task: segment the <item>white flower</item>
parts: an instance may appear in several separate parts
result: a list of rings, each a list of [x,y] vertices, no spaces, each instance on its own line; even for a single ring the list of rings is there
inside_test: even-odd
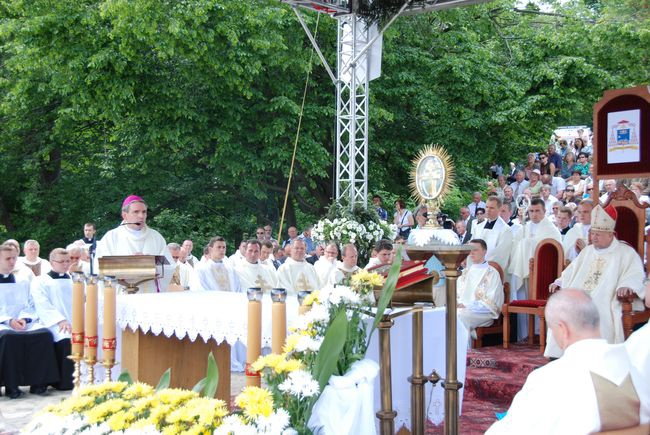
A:
[[[285,381],[280,384],[278,388],[282,391],[286,392],[301,399],[311,397],[317,395],[319,391],[319,387],[318,382],[314,379],[310,373],[304,370],[297,370],[290,373]]]
[[[280,408],[267,417],[261,415],[257,418],[256,423],[259,434],[279,434],[288,426],[290,417],[287,411],[281,408]]]
[[[295,349],[298,352],[304,352],[308,350],[313,352],[317,352],[319,350],[322,343],[322,338],[313,338],[309,336],[301,335],[300,338],[296,344]]]
[[[258,430],[254,426],[247,424],[238,416],[234,415],[229,415],[224,418],[221,425],[214,430],[213,435],[258,435]]]

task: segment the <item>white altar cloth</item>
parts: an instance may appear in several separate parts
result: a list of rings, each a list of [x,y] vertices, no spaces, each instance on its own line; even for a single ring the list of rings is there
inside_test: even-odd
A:
[[[444,391],[442,384],[446,374],[446,345],[445,341],[446,323],[446,310],[444,306],[423,312],[423,373],[428,376],[434,368],[442,379],[433,388],[431,383],[425,383],[425,411],[428,419],[437,425],[444,421]],[[403,425],[411,429],[411,411],[410,392],[411,384],[406,380],[412,373],[412,341],[411,337],[412,323],[412,313],[396,318],[391,330],[391,353],[393,408],[397,413],[395,420],[395,428],[397,432]],[[457,379],[464,384],[465,379],[467,347],[469,342],[468,331],[461,322],[457,321]],[[380,336],[376,330],[368,349],[367,357],[379,362],[378,344]],[[375,411],[381,410],[380,393],[380,376],[375,380]],[[459,416],[462,409],[463,388],[459,392]],[[379,423],[377,419],[377,429]]]

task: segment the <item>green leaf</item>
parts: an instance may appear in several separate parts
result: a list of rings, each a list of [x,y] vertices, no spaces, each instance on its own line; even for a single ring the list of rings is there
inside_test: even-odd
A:
[[[117,380],[119,382],[125,382],[130,385],[131,384],[133,384],[133,381],[131,376],[129,372],[125,370],[119,376]]]
[[[208,378],[203,378],[199,381],[198,381],[192,389],[192,391],[199,393],[201,395],[202,395],[206,385],[206,379]]]
[[[402,255],[401,250],[399,250],[391,267],[388,275],[381,292],[380,298],[377,305],[377,310],[373,324],[373,325],[368,336],[368,344],[370,340],[393,296],[398,279],[402,261]]]
[[[336,371],[337,363],[342,350],[343,350],[347,337],[347,332],[348,320],[345,310],[341,310],[336,316],[328,328],[315,361],[314,372],[314,377],[319,383],[321,393],[332,375]]]
[[[201,395],[205,397],[214,398],[217,391],[219,380],[219,373],[217,365],[214,357],[211,351],[208,357],[208,361],[205,386],[203,391],[202,391]]]
[[[171,368],[168,368],[163,374],[160,379],[155,389],[157,391],[159,391],[168,388],[170,384],[171,376]]]

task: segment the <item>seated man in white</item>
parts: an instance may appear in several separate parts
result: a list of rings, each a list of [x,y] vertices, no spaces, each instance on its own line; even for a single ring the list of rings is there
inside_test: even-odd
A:
[[[259,240],[255,239],[251,239],[247,243],[243,261],[239,261],[235,269],[240,281],[242,289],[245,291],[250,288],[261,288],[266,293],[270,293],[272,288],[277,287],[277,275],[274,268],[266,266],[260,263],[261,244]]]
[[[194,291],[222,291],[241,292],[240,281],[232,268],[225,263],[226,243],[224,237],[216,236],[211,239],[208,244],[208,259],[204,262],[200,262],[195,268],[194,283],[190,283],[190,289]]]
[[[337,269],[338,246],[334,243],[330,243],[325,246],[324,253],[314,264],[314,266],[320,282],[324,284],[327,283],[329,277],[333,271]]]
[[[370,259],[368,263],[365,267],[366,270],[379,266],[384,266],[392,264],[394,256],[393,245],[388,239],[383,239],[378,241],[375,246],[376,256]]]
[[[0,245],[0,384],[5,386],[5,395],[13,400],[23,395],[19,387],[23,385],[30,385],[30,393],[39,394],[46,393],[48,385],[60,381],[51,332],[39,323],[30,292],[30,282],[25,276],[14,274],[17,258],[14,246]]]
[[[312,291],[321,289],[321,284],[315,269],[313,265],[305,261],[306,251],[306,244],[304,240],[300,239],[294,239],[291,243],[291,257],[286,259],[284,263],[278,268],[278,275],[279,287],[286,289],[288,295],[296,295],[301,291]]]
[[[52,270],[46,274],[34,278],[31,283],[30,289],[34,304],[40,323],[49,329],[54,339],[54,345],[60,378],[60,382],[54,386],[61,390],[71,390],[73,386],[73,380],[72,376],[74,368],[73,362],[67,358],[71,354],[72,308],[72,279],[67,273],[71,261],[68,251],[61,248],[57,248],[50,252],[49,260]]]
[[[600,326],[601,336],[610,343],[620,343],[624,341],[624,334],[621,314],[623,306],[616,296],[627,296],[634,293],[642,299],[644,295],[644,273],[642,260],[635,250],[625,243],[619,242],[615,236],[615,227],[617,216],[615,208],[609,205],[605,210],[598,204],[591,213],[590,236],[592,243],[581,250],[577,258],[563,271],[561,276],[550,287],[551,293],[563,288],[581,288],[588,292],[600,312]],[[562,354],[552,333],[548,335],[545,356],[558,357]],[[643,310],[642,302],[638,299],[635,309]]]
[[[498,271],[484,260],[487,252],[487,243],[481,239],[473,239],[469,243],[473,249],[470,253],[471,265],[465,269],[459,278],[457,287],[458,303],[458,317],[468,330],[473,338],[476,338],[475,328],[491,325],[499,316],[504,299],[503,286]]]
[[[336,268],[331,273],[328,279],[328,284],[340,284],[343,280],[348,279],[360,269],[357,264],[358,256],[358,252],[354,244],[348,244],[343,247],[342,254],[342,261],[338,263]]]
[[[611,345],[601,338],[599,326],[599,311],[589,296],[582,290],[566,289],[551,296],[545,308],[547,322],[564,354],[561,358],[535,370],[529,376],[521,391],[516,395],[506,416],[492,425],[486,435],[502,434],[583,434],[627,428],[650,423],[650,392],[648,380],[641,375],[632,363],[623,345]]]

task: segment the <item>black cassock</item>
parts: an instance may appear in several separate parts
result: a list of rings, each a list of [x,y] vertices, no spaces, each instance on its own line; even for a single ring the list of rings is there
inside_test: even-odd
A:
[[[14,389],[20,386],[38,386],[58,383],[60,379],[53,338],[49,330],[45,328],[41,328],[31,331],[18,331],[2,328],[0,332],[0,384],[10,389]],[[8,276],[0,276],[0,317],[5,321],[7,317],[14,318],[37,318],[28,316],[34,312],[29,293],[29,282],[21,279],[15,279],[12,274]]]

